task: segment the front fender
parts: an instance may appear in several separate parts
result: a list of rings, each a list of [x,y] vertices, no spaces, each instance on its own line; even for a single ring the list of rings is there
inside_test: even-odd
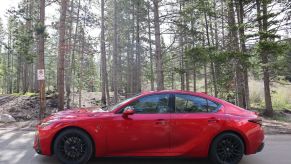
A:
[[[41,150],[41,154],[51,156],[49,155],[53,155],[53,147],[54,141],[57,135],[61,133],[63,130],[71,128],[77,128],[82,130],[89,135],[89,136],[94,144],[95,154],[96,156],[100,156],[106,153],[106,135],[104,127],[101,122],[102,121],[94,121],[94,122],[86,120],[87,121],[75,121],[62,123],[62,122],[57,123],[53,123],[53,124],[43,128],[39,126],[37,127],[38,133],[39,146]],[[96,149],[96,148],[98,144],[98,149]]]

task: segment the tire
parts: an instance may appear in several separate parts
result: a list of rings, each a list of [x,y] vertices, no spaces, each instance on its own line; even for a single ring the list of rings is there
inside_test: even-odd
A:
[[[54,153],[57,157],[60,162],[64,164],[83,164],[88,162],[92,155],[93,151],[93,146],[92,142],[90,138],[86,133],[81,130],[77,129],[67,129],[63,131],[56,137],[53,147]]]
[[[245,151],[244,152],[245,149],[244,144],[241,138],[237,135],[233,133],[223,133],[215,138],[212,143],[209,156],[211,160],[214,164],[235,164],[239,163],[243,156]]]

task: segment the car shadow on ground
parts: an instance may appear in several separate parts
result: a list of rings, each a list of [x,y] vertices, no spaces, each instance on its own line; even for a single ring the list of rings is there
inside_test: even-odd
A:
[[[106,158],[94,158],[90,160],[89,164],[113,164],[156,164],[209,164],[211,163],[207,158],[203,159],[183,158],[169,157],[110,157]]]
[[[211,163],[207,158],[205,159],[182,158],[173,157],[107,157],[103,158],[93,158],[87,163],[90,164],[211,164]],[[52,164],[52,163],[56,164],[59,163],[55,156],[49,157],[39,155],[37,160],[38,162],[36,163],[48,164]]]

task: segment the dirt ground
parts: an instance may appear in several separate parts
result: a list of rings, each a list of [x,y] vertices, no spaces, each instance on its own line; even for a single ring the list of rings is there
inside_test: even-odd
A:
[[[266,134],[291,134],[291,122],[280,121],[268,119],[263,119],[263,126]]]

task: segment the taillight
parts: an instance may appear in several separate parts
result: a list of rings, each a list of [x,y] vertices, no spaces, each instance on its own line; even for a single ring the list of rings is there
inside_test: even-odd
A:
[[[247,121],[257,124],[259,124],[261,127],[262,125],[262,119],[260,118],[255,118],[257,119],[251,119]]]

